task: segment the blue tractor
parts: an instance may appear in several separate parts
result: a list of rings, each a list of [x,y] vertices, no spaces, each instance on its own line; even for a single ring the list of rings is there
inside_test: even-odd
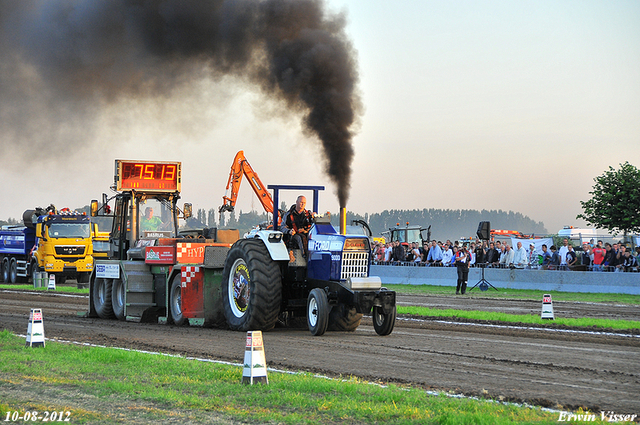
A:
[[[300,250],[288,248],[279,227],[279,215],[277,209],[280,190],[313,191],[313,211],[318,211],[318,191],[325,188],[321,186],[295,186],[269,185],[274,192],[273,229],[254,229],[230,248],[225,259],[222,281],[222,296],[225,320],[231,329],[242,331],[259,329],[266,330],[273,328],[278,323],[300,323],[304,318],[311,333],[316,336],[323,335],[327,330],[353,331],[359,326],[362,316],[371,314],[374,328],[378,335],[387,335],[392,332],[396,317],[396,293],[382,287],[380,278],[369,276],[371,261],[370,241],[366,236],[341,234],[331,225],[329,216],[316,216],[308,235],[308,251],[305,259]]]

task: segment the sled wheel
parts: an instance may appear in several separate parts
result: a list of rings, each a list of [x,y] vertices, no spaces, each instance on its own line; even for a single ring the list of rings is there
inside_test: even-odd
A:
[[[119,279],[113,279],[112,284],[112,295],[111,299],[112,309],[115,316],[118,320],[125,320],[125,286],[123,280],[118,278]]]
[[[387,314],[384,313],[382,307],[374,306],[372,314],[373,325],[375,330],[377,334],[382,336],[389,335],[392,331],[394,327],[396,318],[396,307],[394,304],[392,311]]]
[[[112,305],[112,291],[113,279],[100,278],[96,278],[94,282],[93,295],[93,301],[95,310],[99,317],[105,319],[110,319],[115,318]]]
[[[176,274],[173,279],[172,282],[169,301],[171,318],[174,324],[178,326],[184,326],[189,320],[183,316],[182,304],[181,289],[181,274]]]

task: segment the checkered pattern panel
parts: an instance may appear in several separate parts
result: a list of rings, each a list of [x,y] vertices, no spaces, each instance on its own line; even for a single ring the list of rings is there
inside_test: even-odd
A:
[[[194,266],[185,266],[187,267],[182,267],[181,274],[181,285],[182,287],[186,287],[187,283],[191,283],[191,280],[195,278],[197,273],[201,272],[200,271],[200,267]]]
[[[176,254],[179,263],[183,256],[186,256],[187,252],[187,250],[191,248],[191,243],[179,243],[177,247]]]

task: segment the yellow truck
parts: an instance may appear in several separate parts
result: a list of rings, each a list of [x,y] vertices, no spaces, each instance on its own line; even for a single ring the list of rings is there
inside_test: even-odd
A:
[[[105,216],[96,216],[91,218],[91,231],[93,254],[94,259],[99,258],[109,258],[109,239],[113,221],[113,217]]]
[[[32,278],[37,272],[43,271],[56,276],[56,283],[64,283],[67,278],[76,279],[78,283],[87,283],[93,269],[93,251],[89,217],[85,214],[79,214],[66,208],[58,212],[54,210],[42,215],[35,214],[33,220],[35,227],[36,242],[31,253],[31,269]]]

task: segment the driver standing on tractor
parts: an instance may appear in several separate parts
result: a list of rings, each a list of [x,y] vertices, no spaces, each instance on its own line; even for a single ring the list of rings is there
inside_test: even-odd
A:
[[[290,256],[293,261],[293,254],[291,250],[296,248],[301,250],[305,259],[307,256],[308,232],[312,224],[312,213],[308,210],[305,209],[306,203],[306,196],[299,195],[295,203],[287,212],[283,221],[284,225],[281,229],[285,235],[289,235],[288,246],[290,250]]]

